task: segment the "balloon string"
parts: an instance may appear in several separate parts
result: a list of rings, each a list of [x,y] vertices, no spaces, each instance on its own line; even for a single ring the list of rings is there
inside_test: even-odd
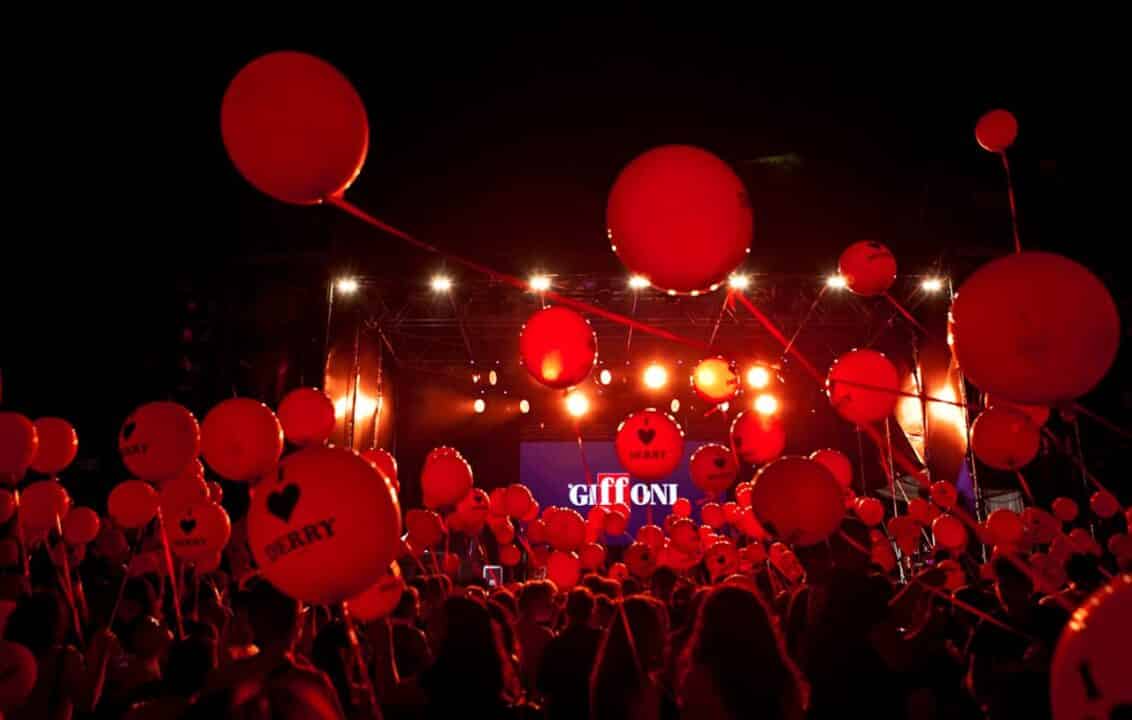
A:
[[[341,609],[345,626],[347,630],[347,634],[357,672],[368,702],[370,711],[370,717],[375,718],[381,717],[375,690],[363,657],[354,622],[349,612],[348,602],[341,602]]]
[[[882,294],[894,308],[910,323],[926,336],[930,338],[931,334],[924,326],[889,293],[886,292]]]
[[[178,640],[185,640],[181,610],[180,591],[177,583],[165,525],[161,508],[159,507],[156,514],[161,537],[164,559],[168,576],[173,592],[173,602]]]
[[[1132,432],[1120,427],[1103,417],[1077,403],[1073,403],[1072,408],[1073,410],[1089,418],[1105,429],[1126,439],[1132,439]]]
[[[796,359],[819,386],[823,384],[822,378],[816,369],[804,355],[789,343],[779,328],[763,313],[740,291],[735,291],[733,296],[744,306],[775,339]]]
[[[1027,499],[1032,506],[1037,504],[1028,483],[1023,475],[1020,471],[1015,471],[1015,474],[1021,488]]]
[[[1020,242],[1014,188],[1012,179],[1012,175],[1008,159],[1005,151],[999,153],[1001,157],[1006,178],[1008,195],[1009,207],[1011,215],[1012,230],[1015,249],[1016,254],[1022,252]]]
[[[366,223],[378,229],[391,234],[417,248],[433,254],[440,255],[469,269],[484,275],[492,280],[506,284],[525,291],[530,289],[529,283],[518,277],[497,271],[485,265],[463,257],[445,252],[430,244],[422,241],[377,219],[346,200],[340,196],[327,197],[327,202]],[[626,316],[560,294],[553,291],[546,291],[539,294],[555,302],[670,341],[705,350],[710,349],[705,343],[684,337],[647,323],[640,322]]]
[[[818,295],[814,300],[799,326],[789,340],[784,349],[782,356],[784,359],[786,354],[790,352],[794,344],[801,332],[807,324],[814,311],[828,290],[828,286],[823,285]]]
[[[714,324],[708,343],[709,348],[713,346],[720,326],[724,315],[728,307],[732,304],[730,290],[724,297],[720,311]]]
[[[70,567],[66,544],[63,534],[58,512],[54,513],[55,527],[59,537],[59,547],[61,551],[61,559],[58,570],[63,574],[63,588],[70,607],[77,638],[80,647],[85,646],[84,638],[75,597],[75,591],[71,576]],[[49,552],[49,557],[53,554]]]
[[[1079,468],[1083,475],[1083,477],[1097,489],[1104,492],[1111,493],[1083,464],[1079,464]],[[1047,428],[1043,427],[1042,432],[1051,442],[1054,447],[1063,452],[1066,452],[1055,435]],[[1079,460],[1071,454],[1067,452],[1071,460]]]
[[[626,598],[622,597],[618,605],[621,619],[625,628],[625,633],[633,659],[642,687],[647,679],[643,665],[639,655],[637,644],[624,607]]]
[[[17,532],[18,540],[21,552],[21,561],[23,574],[26,579],[30,578],[30,565],[23,523],[23,514],[20,510],[20,493],[18,489],[13,488],[13,498],[15,502],[17,513]]]
[[[630,315],[635,321],[639,297],[639,291],[634,290],[632,309]],[[631,345],[633,334],[633,328],[630,324],[628,328],[626,346],[626,354],[628,355],[631,350]]]

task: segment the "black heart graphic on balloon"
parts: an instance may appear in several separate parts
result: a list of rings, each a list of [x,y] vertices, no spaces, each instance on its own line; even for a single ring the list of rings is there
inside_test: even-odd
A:
[[[723,456],[714,458],[714,463],[716,467],[722,469],[726,465],[726,460]]]
[[[657,432],[653,429],[639,429],[637,433],[640,440],[643,444],[650,444],[654,439]]]
[[[123,427],[122,431],[122,435],[123,439],[128,441],[136,428],[136,422],[130,421]]]
[[[197,523],[196,523],[195,519],[187,518],[189,519],[182,519],[179,524],[184,534],[188,534],[192,533],[195,528]]]
[[[300,488],[296,485],[289,485],[279,492],[274,492],[269,495],[266,504],[268,511],[275,516],[284,522],[288,522],[300,498]]]

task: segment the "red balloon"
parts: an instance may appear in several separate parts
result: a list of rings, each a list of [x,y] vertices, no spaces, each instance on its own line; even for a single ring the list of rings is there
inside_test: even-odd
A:
[[[835,411],[844,418],[856,424],[861,425],[885,419],[893,412],[900,393],[900,379],[896,368],[882,353],[867,349],[855,349],[839,357],[830,368],[826,385],[829,397]]]
[[[118,484],[111,492],[108,501],[108,511],[112,519],[121,527],[127,529],[139,528],[147,524],[156,514],[159,504],[158,494],[148,483],[138,480],[128,480]]]
[[[541,544],[548,542],[548,530],[545,521],[541,519],[536,519],[527,525],[526,535],[529,542],[533,544]]]
[[[743,534],[755,539],[760,540],[768,539],[769,535],[764,527],[762,526],[754,512],[749,506],[740,510],[737,526]]]
[[[857,497],[854,509],[856,514],[867,526],[874,527],[879,525],[883,522],[885,512],[883,504],[879,499],[871,497]]]
[[[226,479],[242,482],[250,482],[270,472],[277,464],[283,449],[283,430],[273,411],[261,402],[247,398],[233,398],[221,402],[208,412],[201,427],[201,451],[205,460],[215,472]]]
[[[805,457],[787,456],[766,465],[756,474],[752,494],[752,508],[761,523],[785,542],[806,546],[821,542],[838,529],[844,514],[840,488],[830,472],[822,465]]]
[[[704,563],[714,581],[728,576],[735,573],[739,570],[739,554],[734,544],[727,540],[720,540],[713,543],[708,549],[704,557]]]
[[[14,482],[19,479],[31,464],[37,454],[39,442],[35,426],[26,416],[14,412],[2,411],[0,415],[0,475],[17,476],[5,480]]]
[[[735,481],[738,469],[734,455],[726,446],[710,443],[700,447],[692,454],[689,464],[689,470],[694,485],[709,495],[716,496],[726,492]]]
[[[968,539],[966,529],[960,521],[951,515],[941,515],[933,521],[932,526],[933,537],[936,545],[949,550],[959,551],[965,547]]]
[[[742,412],[733,421],[730,430],[731,443],[739,457],[748,464],[759,464],[768,462],[780,456],[785,448],[786,441],[785,428],[781,420],[775,417],[767,417],[753,412]]]
[[[531,523],[539,516],[540,508],[538,501],[533,501],[524,515],[519,518],[522,522]]]
[[[610,512],[618,512],[628,520],[631,516],[631,509],[629,505],[625,503],[615,503],[610,506]]]
[[[205,501],[197,504],[182,507],[178,512],[168,515],[163,514],[170,546],[173,553],[184,560],[195,562],[206,559],[223,550],[231,535],[231,523],[227,512],[218,505]]]
[[[576,510],[559,508],[556,512],[545,515],[544,520],[547,527],[547,540],[556,550],[571,551],[579,549],[585,542],[585,522]]]
[[[578,579],[581,569],[581,563],[576,553],[557,550],[550,554],[546,562],[547,572],[547,579],[551,580],[560,591],[568,590],[577,584]]]
[[[657,554],[652,547],[640,542],[635,542],[626,549],[624,556],[624,563],[631,574],[636,577],[646,579],[651,577],[657,566]]]
[[[1048,544],[1061,533],[1062,525],[1052,514],[1040,508],[1031,506],[1024,508],[1021,514],[1021,518],[1024,528],[1026,537],[1028,537],[1031,544]]]
[[[1102,490],[1094,493],[1090,498],[1090,507],[1095,515],[1100,518],[1105,519],[1115,516],[1121,509],[1119,502],[1113,494],[1107,491]]]
[[[954,507],[958,500],[958,493],[956,487],[951,483],[944,481],[936,481],[931,485],[930,492],[931,501],[944,510],[949,510]]]
[[[98,514],[92,509],[85,507],[78,507],[68,512],[62,523],[63,535],[67,543],[74,546],[85,545],[93,540],[98,536],[101,524]]]
[[[971,446],[976,456],[985,464],[999,470],[1015,471],[1025,466],[1035,458],[1040,447],[1040,430],[1024,415],[1004,406],[985,409],[975,420],[971,429]]]
[[[399,484],[397,464],[396,460],[391,453],[386,450],[379,448],[366,450],[361,453],[362,457],[374,464],[382,474],[388,478],[395,492],[399,494],[400,489]]]
[[[515,530],[510,518],[490,517],[486,523],[499,544],[507,544],[513,542],[515,538]]]
[[[480,488],[473,488],[457,505],[456,515],[460,518],[464,531],[474,535],[479,533],[488,519],[490,508],[490,502],[488,494]]]
[[[672,515],[679,518],[686,518],[690,516],[692,509],[691,501],[686,498],[678,498],[674,503],[672,507]]]
[[[1132,706],[1132,683],[1128,679],[1127,648],[1128,638],[1132,636],[1132,574],[1119,574],[1076,609],[1063,630],[1054,653],[1050,674],[1053,720],[1076,720],[1080,718],[1114,718],[1118,716],[1117,706]]]
[[[636,540],[656,550],[658,550],[664,546],[665,539],[663,530],[659,527],[655,525],[645,525],[639,528],[636,536]]]
[[[673,522],[669,530],[669,534],[672,547],[682,552],[691,552],[700,547],[700,537],[698,531],[694,522],[687,518],[682,518]]]
[[[223,489],[219,482],[213,481],[208,481],[207,484],[209,495],[209,500],[214,503],[218,504],[222,502],[223,498]]]
[[[500,487],[492,490],[489,497],[489,501],[490,513],[493,515],[503,517],[507,515],[506,508],[506,487]]]
[[[1079,554],[1091,554],[1099,557],[1103,554],[1099,545],[1089,532],[1083,528],[1073,528],[1068,535],[1068,542],[1072,552]]]
[[[1040,428],[1048,421],[1050,414],[1050,408],[1042,405],[1029,405],[1020,403],[1016,403],[1009,400],[988,394],[984,394],[984,403],[987,408],[997,407],[1002,406],[1027,416],[1035,426]]]
[[[63,419],[54,417],[38,418],[34,423],[38,440],[38,448],[31,466],[36,471],[44,474],[55,475],[68,467],[77,455],[78,445],[77,434],[71,423]]]
[[[1059,497],[1054,500],[1051,506],[1052,511],[1055,517],[1065,523],[1073,522],[1076,518],[1079,512],[1077,504],[1071,498]]]
[[[732,367],[731,363],[720,357],[705,358],[697,364],[691,375],[692,387],[703,400],[716,405],[734,398],[739,389],[739,379]]]
[[[248,535],[252,553],[264,577],[282,591],[307,603],[330,604],[358,594],[380,579],[396,556],[400,545],[401,517],[398,501],[388,481],[373,466],[354,451],[342,448],[308,447],[289,455],[278,467],[273,477],[266,477],[253,489],[248,518]]]
[[[908,516],[912,518],[916,523],[923,526],[927,526],[932,521],[932,505],[927,501],[919,497],[908,500]]]
[[[20,503],[20,518],[25,529],[33,530],[50,530],[56,528],[56,523],[64,520],[71,506],[71,500],[65,489],[55,480],[44,480],[30,485],[22,492]]]
[[[658,480],[668,476],[679,466],[683,451],[684,434],[676,420],[667,414],[651,408],[627,416],[618,427],[615,440],[615,447],[620,464],[632,475],[643,480]]]
[[[421,475],[421,485],[425,506],[431,508],[456,504],[471,490],[473,483],[472,468],[457,450],[446,447],[440,447],[431,451],[425,460]]]
[[[118,449],[125,465],[130,472],[142,479],[157,482],[177,476],[196,460],[201,444],[201,429],[196,419],[190,411],[178,403],[170,402],[151,402],[138,407],[124,422],[118,437]]]
[[[853,474],[851,462],[842,452],[832,449],[822,449],[812,453],[809,457],[827,468],[833,475],[835,479],[842,488],[850,488]]]
[[[504,502],[506,511],[509,516],[516,518],[520,518],[528,512],[530,507],[534,502],[533,495],[527,486],[520,484],[512,484],[506,490],[505,498]]]
[[[887,539],[882,542],[878,542],[873,545],[870,550],[870,562],[878,566],[886,573],[890,573],[895,569],[897,562],[896,555],[891,543]]]
[[[599,505],[593,505],[590,509],[587,514],[586,522],[587,526],[594,527],[604,531],[606,518],[610,511],[607,506]]]
[[[1016,119],[1008,110],[997,109],[988,112],[981,117],[976,124],[975,131],[976,140],[981,147],[990,152],[1001,153],[1010,147],[1016,139],[1018,131],[1018,124]]]
[[[735,525],[738,521],[739,511],[739,507],[737,503],[733,501],[730,501],[723,504],[724,518],[727,524]]]
[[[1042,252],[1023,252],[1009,255],[981,266],[961,287],[950,312],[949,339],[956,359],[969,380],[984,391],[1015,402],[1052,406],[1078,397],[1092,389],[1108,371],[1116,355],[1120,337],[1120,324],[1116,306],[1106,287],[1086,268],[1063,256]]]
[[[611,565],[608,572],[608,577],[615,580],[622,581],[630,575],[629,571],[627,567],[624,563],[618,562]]]
[[[335,407],[330,397],[321,390],[313,388],[297,388],[286,394],[280,403],[277,414],[287,440],[298,446],[318,445],[328,440],[335,428]]]
[[[750,572],[767,561],[767,554],[764,547],[761,543],[757,542],[743,547],[739,550],[740,570],[744,572]]]
[[[187,506],[202,503],[210,502],[210,493],[206,481],[202,478],[189,475],[184,475],[167,483],[161,491],[160,496],[161,507],[165,513],[173,514]]]
[[[617,508],[607,514],[605,518],[604,529],[605,534],[611,537],[618,537],[626,533],[628,519],[626,515]]]
[[[230,159],[245,179],[267,195],[284,202],[303,205],[314,204],[343,193],[352,183],[360,171],[368,150],[369,131],[365,108],[351,83],[332,66],[321,59],[299,52],[284,51],[266,54],[246,65],[228,86],[221,105],[221,134]]]
[[[442,518],[436,513],[430,510],[410,509],[405,516],[405,527],[408,533],[409,542],[420,549],[435,545],[440,542],[445,533],[445,527]]]
[[[753,214],[745,186],[729,166],[713,154],[696,147],[676,145],[655,148],[637,157],[621,171],[610,193],[606,210],[607,230],[614,252],[630,271],[646,278],[657,288],[684,293],[714,289],[746,258],[753,235]]]
[[[717,529],[723,526],[726,522],[726,520],[723,509],[719,504],[712,502],[704,504],[701,510],[701,517],[704,524],[709,527]]]
[[[38,673],[38,667],[36,659],[32,652],[19,643],[0,640],[0,713],[7,713],[20,708],[25,704],[36,684]]]
[[[597,353],[597,343],[596,336],[588,322],[579,314],[565,307],[555,306],[536,311],[520,331],[520,358],[523,365],[538,382],[553,389],[564,389],[581,383],[589,374],[596,363]]]
[[[405,586],[398,564],[395,562],[390,564],[388,572],[369,588],[357,595],[348,599],[346,603],[351,617],[364,622],[374,621],[388,616],[399,604]]]
[[[735,491],[736,503],[742,508],[749,508],[751,504],[751,494],[752,488],[751,483],[747,482],[736,484]]]
[[[897,272],[896,260],[890,250],[884,244],[874,241],[860,241],[849,246],[839,258],[839,273],[844,279],[848,288],[856,294],[864,296],[873,296],[882,294],[888,291],[895,281]]]
[[[14,513],[16,509],[16,505],[14,497],[8,490],[0,489],[0,524],[7,523]]]
[[[580,555],[581,567],[587,569],[597,569],[603,566],[605,562],[606,552],[605,547],[598,543],[588,543],[582,549]]]
[[[993,511],[987,518],[985,526],[988,537],[993,545],[1014,546],[1021,542],[1024,532],[1024,526],[1021,518],[1014,511],[1004,508],[1000,508]]]
[[[509,544],[499,547],[499,553],[500,565],[507,567],[512,567],[518,565],[521,560],[521,553],[519,548],[513,544]]]

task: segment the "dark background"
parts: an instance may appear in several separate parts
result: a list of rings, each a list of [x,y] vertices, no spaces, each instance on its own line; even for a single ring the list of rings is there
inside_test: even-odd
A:
[[[348,197],[363,208],[440,246],[509,272],[622,273],[603,236],[604,199],[620,166],[658,143],[703,145],[731,163],[747,183],[757,218],[749,267],[757,272],[823,275],[848,243],[870,237],[888,244],[909,274],[940,269],[958,280],[981,262],[1010,250],[1010,234],[1000,164],[973,141],[973,124],[988,108],[1009,107],[1022,127],[1013,152],[1024,247],[1061,251],[1085,263],[1107,283],[1127,318],[1129,298],[1120,249],[1101,219],[1106,201],[1092,187],[1099,179],[1079,161],[1101,147],[1089,116],[1113,87],[1105,44],[1053,40],[1044,32],[1006,33],[989,26],[934,42],[919,37],[846,35],[839,46],[797,43],[798,29],[744,19],[593,16],[516,26],[487,17],[451,18],[447,25],[391,18],[325,31],[221,33],[216,27],[102,28],[81,34],[35,33],[8,94],[18,129],[9,138],[19,169],[3,242],[1,362],[3,406],[34,416],[61,415],[76,423],[82,443],[76,470],[101,490],[124,476],[112,447],[121,419],[140,401],[179,398],[201,416],[215,401],[238,392],[273,401],[281,387],[318,383],[327,279],[345,272],[364,274],[392,302],[441,267],[441,263],[327,208],[289,208],[256,193],[231,168],[220,141],[218,116],[225,85],[241,66],[265,51],[290,48],[312,52],[335,64],[355,83],[368,109],[372,144],[366,165]],[[1126,348],[1106,382],[1084,402],[1114,421],[1127,425],[1130,402]],[[1086,430],[1095,472],[1122,476],[1127,447],[1110,435]],[[482,476],[499,475],[485,449]],[[463,428],[466,445],[481,442],[476,431]]]

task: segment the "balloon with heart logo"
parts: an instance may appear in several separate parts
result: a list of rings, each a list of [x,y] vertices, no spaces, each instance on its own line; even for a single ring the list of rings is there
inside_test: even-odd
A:
[[[746,258],[753,235],[753,213],[744,184],[727,163],[708,151],[688,145],[666,145],[649,150],[631,161],[619,174],[609,194],[606,211],[607,233],[614,251],[623,264],[633,273],[647,278],[654,287],[677,293],[691,293],[714,289]]]
[[[313,388],[296,388],[285,395],[279,405],[277,414],[286,439],[293,444],[300,447],[321,444],[329,439],[334,430],[336,420],[334,403],[324,391]]]
[[[577,312],[561,306],[543,308],[531,316],[521,329],[520,340],[520,359],[523,366],[540,384],[553,389],[565,389],[579,384],[590,374],[597,360],[597,339],[589,323]]]
[[[56,528],[56,523],[64,521],[71,507],[71,499],[66,491],[58,482],[49,479],[33,483],[22,492],[20,506],[20,520],[26,530],[50,530]]]
[[[846,285],[853,293],[864,296],[875,296],[887,292],[895,282],[897,271],[897,265],[894,255],[884,244],[874,241],[860,241],[849,246],[839,257],[838,273],[844,278]]]
[[[718,444],[710,443],[702,446],[693,453],[689,462],[689,471],[694,485],[712,497],[725,493],[735,482],[738,471],[738,466],[734,455],[728,447]]]
[[[388,480],[370,463],[352,450],[335,447],[308,447],[294,453],[281,462],[272,476],[265,477],[254,487],[248,518],[249,546],[264,577],[282,591],[305,602],[325,604],[334,603],[361,592],[377,581],[395,558],[400,545],[401,519],[397,498]]]
[[[649,579],[655,571],[657,564],[657,554],[650,546],[639,542],[635,542],[626,549],[622,560],[632,575],[642,579]]]
[[[649,408],[630,415],[618,426],[615,439],[615,449],[622,467],[632,475],[643,480],[658,480],[667,477],[679,466],[683,454],[684,433],[674,418],[655,409]]]
[[[170,547],[173,553],[184,560],[193,561],[207,557],[222,550],[231,536],[231,523],[227,512],[220,506],[207,501],[203,501],[183,507],[173,515],[165,517]]]
[[[713,357],[700,361],[693,370],[691,377],[692,386],[696,393],[704,400],[712,404],[719,404],[735,397],[739,389],[739,379],[730,362],[723,358]]]
[[[177,476],[196,460],[201,444],[201,429],[196,419],[188,409],[178,403],[161,401],[141,405],[127,417],[118,435],[118,450],[127,469],[137,477],[154,482],[160,482]]]
[[[841,489],[831,473],[822,465],[806,457],[785,456],[761,468],[755,477],[752,493],[752,508],[758,519],[772,534],[789,543],[807,546],[823,541],[838,529],[844,516]]]
[[[710,546],[704,556],[704,562],[714,582],[739,571],[739,554],[734,544],[726,540],[719,540]]]
[[[740,459],[749,464],[759,464],[768,462],[780,456],[785,448],[786,442],[785,427],[780,418],[749,412],[743,412],[736,417],[730,428],[730,437],[731,443]]]
[[[34,423],[24,415],[8,411],[0,411],[0,481],[9,484],[15,484],[32,464],[38,450],[39,441]]]
[[[369,622],[383,618],[389,615],[398,605],[405,587],[398,563],[392,562],[386,572],[372,586],[347,600],[346,604],[351,617],[364,622]]]
[[[216,405],[208,412],[201,427],[201,452],[205,461],[219,475],[229,480],[241,482],[250,482],[270,472],[278,462],[284,447],[283,431],[278,419],[272,410],[261,402],[247,398],[231,398]]]
[[[845,419],[859,425],[864,425],[890,417],[896,405],[900,390],[900,378],[897,369],[882,353],[868,349],[855,349],[839,357],[830,368],[826,384],[827,394],[835,411]]]
[[[430,452],[425,460],[421,475],[421,485],[425,507],[432,508],[454,505],[464,498],[472,488],[473,482],[472,468],[459,452],[449,447],[438,447]]]
[[[379,448],[366,450],[361,453],[362,457],[376,465],[379,471],[387,477],[391,483],[395,492],[400,493],[397,463],[393,455],[386,450]]]
[[[74,427],[65,419],[54,417],[45,417],[35,420],[36,434],[38,438],[38,448],[31,466],[37,472],[50,475],[55,475],[67,468],[76,457],[78,449],[78,438]]]

